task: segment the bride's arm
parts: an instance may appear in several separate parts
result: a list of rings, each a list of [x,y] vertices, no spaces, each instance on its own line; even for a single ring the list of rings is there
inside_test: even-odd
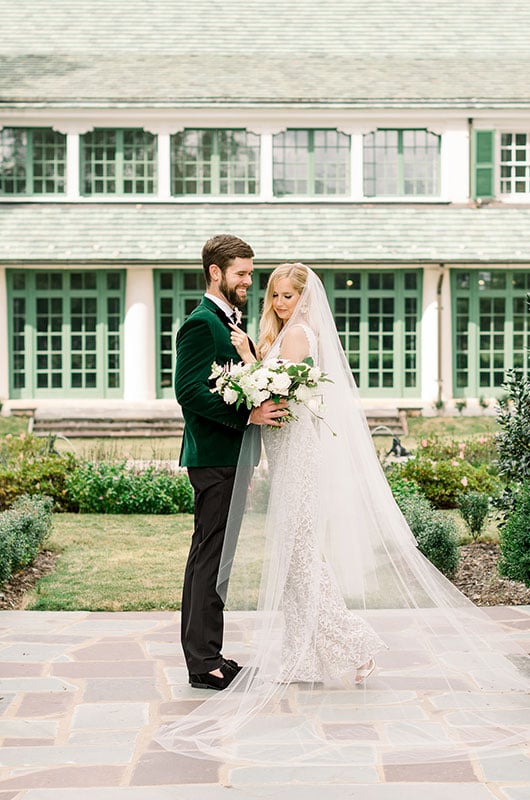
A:
[[[310,349],[307,336],[303,328],[298,325],[293,325],[286,333],[281,343],[279,357],[294,362],[301,362],[310,355]]]
[[[244,363],[251,363],[257,361],[250,348],[249,339],[246,333],[239,328],[235,324],[230,324],[230,328],[232,329],[230,336],[232,344],[235,348],[238,354]]]

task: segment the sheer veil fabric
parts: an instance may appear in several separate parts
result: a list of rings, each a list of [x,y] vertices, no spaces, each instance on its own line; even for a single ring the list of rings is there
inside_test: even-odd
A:
[[[308,353],[333,382],[323,384],[321,408],[292,406],[297,419],[280,429],[261,430],[251,425],[244,438],[219,575],[219,593],[226,601],[225,650],[245,666],[227,690],[210,695],[190,713],[161,728],[156,739],[164,748],[183,754],[235,763],[342,765],[425,763],[492,753],[525,742],[529,680],[524,674],[525,654],[505,630],[474,605],[425,559],[395,502],[378,460],[357,390],[337,333],[325,292],[317,275],[308,268],[307,282],[293,314],[266,357],[278,357],[283,337],[292,326],[301,325],[308,339]],[[362,686],[355,683],[356,669],[375,656],[379,668]],[[263,436],[262,458],[247,492],[249,469],[259,436]]]

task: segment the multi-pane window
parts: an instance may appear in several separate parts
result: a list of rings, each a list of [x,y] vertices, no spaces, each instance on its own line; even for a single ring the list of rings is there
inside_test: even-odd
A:
[[[104,271],[14,270],[9,272],[11,361],[12,388],[14,397],[48,396],[56,394],[82,396],[86,393],[93,396],[116,396],[120,391],[123,302],[123,273],[116,270]]]
[[[81,137],[81,189],[83,194],[151,195],[156,193],[157,187],[156,175],[157,169],[157,143],[156,136],[141,129],[97,129]]]
[[[363,394],[391,394],[399,396],[415,393],[419,384],[418,366],[419,346],[420,296],[419,274],[415,271],[336,271],[333,277],[333,311],[340,339],[356,381]]]
[[[455,396],[479,396],[483,394],[499,394],[508,368],[520,369],[526,375],[530,374],[530,310],[528,299],[530,288],[530,272],[513,270],[454,270],[453,275],[454,309],[455,386]]]
[[[440,136],[421,129],[386,130],[382,129],[363,135],[363,159],[364,195],[369,196],[434,196],[439,194],[440,174]]]
[[[294,195],[346,195],[349,191],[350,159],[350,137],[335,130],[288,130],[273,136],[273,190],[275,196]]]
[[[0,133],[0,195],[30,195],[61,194],[65,192],[66,180],[66,136],[47,128],[38,129],[4,128]]]
[[[171,137],[172,195],[253,195],[259,192],[260,139],[258,135],[242,130],[188,129]]]
[[[168,270],[162,270],[156,273],[155,284],[156,293],[157,355],[158,367],[157,372],[159,384],[158,397],[173,397],[173,379],[175,363],[175,340],[176,332],[184,320],[199,303],[205,291],[203,270],[186,271]]]
[[[501,133],[500,167],[500,190],[502,194],[530,194],[530,133]]]

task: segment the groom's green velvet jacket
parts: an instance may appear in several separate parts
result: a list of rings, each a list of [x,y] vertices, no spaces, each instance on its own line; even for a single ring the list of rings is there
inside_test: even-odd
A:
[[[233,466],[237,464],[243,434],[246,430],[249,411],[243,406],[237,411],[234,405],[227,405],[218,394],[211,394],[209,378],[213,361],[221,365],[231,361],[241,361],[230,340],[230,330],[223,311],[209,298],[203,297],[201,302],[184,322],[177,335],[176,354],[175,389],[176,397],[182,409],[185,425],[180,461],[181,465],[190,467]]]

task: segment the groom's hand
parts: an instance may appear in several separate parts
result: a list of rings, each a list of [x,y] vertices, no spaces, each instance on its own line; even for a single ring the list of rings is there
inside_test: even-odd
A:
[[[258,407],[252,409],[248,422],[257,425],[269,425],[277,427],[281,427],[284,423],[278,420],[284,416],[288,408],[287,401],[283,400],[277,403],[272,400],[266,400]]]

